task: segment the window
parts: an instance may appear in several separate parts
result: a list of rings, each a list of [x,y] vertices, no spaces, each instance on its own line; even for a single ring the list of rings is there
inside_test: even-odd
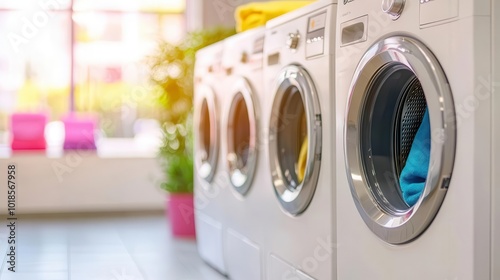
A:
[[[98,115],[102,132],[107,137],[133,137],[138,120],[158,118],[163,111],[156,100],[158,92],[149,82],[145,59],[155,48],[158,40],[179,41],[185,33],[184,10],[186,0],[0,0],[0,132],[3,136],[7,130],[8,116],[15,111],[40,111],[49,113],[52,121],[59,120],[71,111]]]

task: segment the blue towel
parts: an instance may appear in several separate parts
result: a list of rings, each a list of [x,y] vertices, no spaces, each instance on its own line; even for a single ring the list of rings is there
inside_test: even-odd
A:
[[[428,171],[429,165],[431,141],[429,114],[427,110],[426,110],[420,126],[416,134],[405,165],[401,173],[400,180],[400,185],[404,200],[410,207],[416,204],[424,189]]]

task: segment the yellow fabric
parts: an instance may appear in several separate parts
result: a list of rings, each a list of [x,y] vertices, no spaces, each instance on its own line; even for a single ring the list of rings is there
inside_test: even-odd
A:
[[[237,27],[236,27],[238,32],[242,32],[246,30],[265,25],[267,21],[276,17],[314,2],[310,0],[308,1],[282,1],[260,2],[255,2],[240,6],[236,9],[235,16]]]
[[[297,164],[297,175],[299,182],[302,182],[304,178],[306,169],[307,162],[308,148],[308,138],[306,137],[303,142],[301,148]]]

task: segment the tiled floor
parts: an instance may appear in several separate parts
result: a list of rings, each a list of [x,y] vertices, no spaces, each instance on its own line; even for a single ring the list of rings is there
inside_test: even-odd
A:
[[[16,274],[7,270],[8,266],[5,259],[2,263],[2,272],[0,280],[111,280],[220,280],[225,279],[205,264],[197,255],[195,240],[181,240],[172,238],[164,216],[160,214],[149,214],[145,215],[127,215],[72,217],[57,218],[21,217],[17,226],[17,253]],[[6,244],[5,233],[2,228],[1,243],[2,257],[6,256]]]

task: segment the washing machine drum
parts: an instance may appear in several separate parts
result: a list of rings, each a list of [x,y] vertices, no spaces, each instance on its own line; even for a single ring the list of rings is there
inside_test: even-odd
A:
[[[194,144],[195,156],[195,164],[198,176],[207,182],[211,182],[214,176],[217,163],[219,146],[218,139],[218,134],[216,110],[216,102],[214,93],[211,87],[203,85],[197,88],[197,95],[195,100],[194,131],[195,140]]]
[[[253,91],[251,86],[247,80],[241,77],[237,79],[234,85],[233,95],[228,107],[225,111],[225,116],[226,130],[225,136],[227,148],[226,160],[228,168],[230,182],[236,191],[244,196],[249,190],[251,186],[255,172],[257,160],[257,117],[253,99]]]
[[[294,216],[306,210],[314,194],[318,180],[320,166],[321,142],[321,116],[317,94],[312,80],[307,72],[300,66],[291,65],[282,70],[278,79],[278,84],[275,94],[270,121],[269,140],[269,156],[274,188],[279,202],[286,211]]]
[[[430,224],[439,210],[449,185],[454,161],[456,136],[455,129],[453,100],[449,85],[441,66],[431,52],[419,41],[406,37],[390,37],[377,43],[368,51],[358,66],[350,91],[345,124],[345,143],[346,162],[350,186],[358,209],[365,222],[373,232],[386,242],[397,244],[407,243],[420,235]]]

